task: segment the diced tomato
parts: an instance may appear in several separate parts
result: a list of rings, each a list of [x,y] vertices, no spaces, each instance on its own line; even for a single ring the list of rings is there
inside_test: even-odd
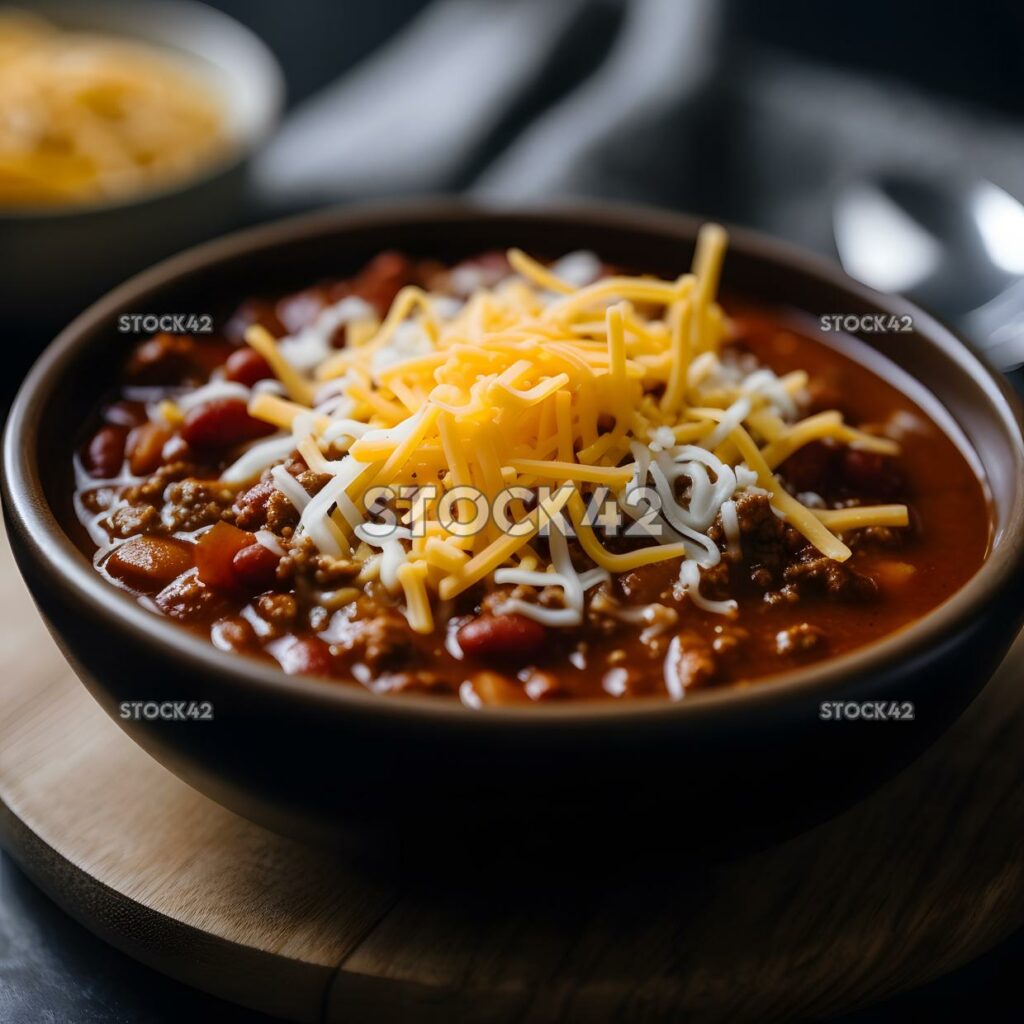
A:
[[[227,523],[219,522],[200,536],[195,546],[195,562],[200,580],[207,585],[227,589],[233,588],[238,584],[233,567],[234,557],[238,552],[254,543],[253,535]]]
[[[108,574],[136,590],[147,592],[157,591],[164,587],[193,566],[192,546],[183,541],[171,538],[148,536],[137,536],[120,545],[107,559],[104,566]]]
[[[129,464],[132,473],[138,476],[144,476],[154,473],[162,463],[164,446],[171,437],[170,430],[161,424],[150,421],[134,428],[128,436],[127,445]]]

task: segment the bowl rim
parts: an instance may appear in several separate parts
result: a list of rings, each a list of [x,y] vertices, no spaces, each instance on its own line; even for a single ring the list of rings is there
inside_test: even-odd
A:
[[[172,17],[204,18],[230,33],[252,53],[258,63],[266,92],[266,103],[253,129],[233,140],[222,153],[203,163],[187,177],[97,202],[77,202],[69,204],[28,204],[16,206],[0,206],[0,224],[46,224],[136,210],[182,195],[215,181],[244,165],[270,138],[282,116],[287,92],[284,72],[274,53],[259,35],[245,24],[226,12],[197,0],[103,0],[92,6],[100,16],[113,15],[118,8],[129,8],[136,14],[145,14],[146,10]],[[37,14],[60,25],[60,12],[75,7],[69,0],[38,0],[25,9],[31,14]],[[156,45],[154,39],[119,35],[113,28],[110,34],[115,38],[136,38],[141,42]],[[195,52],[183,47],[183,52]]]
[[[73,368],[94,332],[124,308],[180,277],[245,254],[348,231],[410,222],[433,223],[535,219],[567,227],[584,222],[614,230],[643,230],[691,240],[704,219],[647,206],[593,203],[499,207],[470,201],[437,198],[323,209],[237,232],[186,250],[136,275],[87,308],[48,345],[20,387],[5,428],[0,482],[9,529],[18,531],[36,566],[74,602],[87,606],[116,632],[128,630],[169,657],[216,677],[217,683],[259,696],[291,699],[318,710],[364,715],[375,720],[421,718],[455,728],[554,728],[673,719],[695,721],[743,712],[779,711],[798,698],[819,698],[914,657],[984,611],[988,600],[1024,574],[1024,415],[1007,382],[948,328],[902,297],[885,296],[855,281],[828,259],[754,231],[729,226],[730,246],[813,278],[883,312],[913,315],[916,332],[953,362],[983,390],[992,418],[1013,439],[1017,487],[996,547],[1002,557],[988,557],[963,587],[922,617],[881,639],[813,665],[768,676],[749,686],[726,686],[696,692],[682,700],[584,701],[470,710],[457,701],[422,695],[378,695],[358,686],[290,674],[258,659],[219,650],[206,639],[146,609],[130,595],[106,582],[63,529],[47,502],[35,457],[38,414],[49,400],[56,381]]]

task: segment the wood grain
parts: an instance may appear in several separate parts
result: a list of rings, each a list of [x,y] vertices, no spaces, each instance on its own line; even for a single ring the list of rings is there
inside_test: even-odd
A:
[[[221,996],[296,1021],[568,1022],[677,1020],[742,1022],[830,1016],[926,982],[983,952],[1024,921],[1024,792],[1024,639],[1019,641],[997,677],[947,736],[921,760],[857,808],[790,842],[731,863],[702,867],[687,863],[685,829],[674,847],[638,852],[635,864],[584,863],[460,865],[443,878],[396,876],[271,834],[215,805],[159,766],[106,717],[70,672],[29,602],[4,541],[0,562],[3,661],[0,688],[0,823],[5,846],[35,880],[95,933],[153,967]],[[871,729],[900,726],[865,724],[864,757],[870,757]]]

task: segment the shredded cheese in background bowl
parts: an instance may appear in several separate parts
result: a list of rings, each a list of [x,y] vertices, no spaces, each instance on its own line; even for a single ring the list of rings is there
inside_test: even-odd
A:
[[[312,499],[280,466],[269,476],[301,516],[293,539],[307,538],[322,554],[355,558],[403,600],[407,619],[417,632],[432,633],[436,609],[481,581],[538,588],[556,598],[542,603],[509,597],[500,610],[525,615],[552,626],[580,625],[587,591],[621,572],[671,559],[682,559],[676,590],[706,612],[732,614],[735,602],[707,600],[700,592],[700,574],[723,558],[707,531],[717,519],[723,526],[727,552],[736,553],[740,540],[735,498],[750,489],[766,492],[776,513],[828,557],[843,562],[851,552],[836,533],[869,525],[906,525],[906,507],[809,508],[786,490],[774,472],[789,455],[814,439],[833,438],[887,455],[899,451],[896,442],[852,429],[836,411],[799,419],[806,373],[777,374],[724,356],[728,321],[715,299],[727,238],[721,226],[707,225],[700,233],[692,270],[672,280],[620,275],[601,277],[593,254],[571,254],[549,268],[515,248],[507,254],[513,272],[491,288],[478,286],[460,302],[410,286],[399,292],[382,323],[368,309],[351,302],[296,338],[276,339],[258,325],[249,328],[245,340],[270,363],[287,397],[262,389],[249,396],[249,413],[283,431],[237,461],[224,475],[234,484],[257,476],[293,444],[310,468],[331,478]],[[608,543],[587,504],[603,488],[631,529],[629,543]],[[396,525],[386,536],[368,510],[383,487]],[[470,495],[479,495],[486,510],[501,502],[504,519],[484,514],[470,530]],[[317,333],[347,323],[347,347],[332,350]]]
[[[223,101],[198,67],[164,47],[119,36],[58,28],[30,12],[0,7],[0,207],[68,206],[101,203],[162,188],[188,179],[229,151],[231,144]]]

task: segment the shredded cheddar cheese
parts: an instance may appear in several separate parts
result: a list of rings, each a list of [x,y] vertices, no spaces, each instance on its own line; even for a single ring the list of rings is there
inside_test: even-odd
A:
[[[59,28],[27,11],[0,8],[0,206],[64,206],[99,203],[167,186],[191,176],[227,152],[231,141],[222,101],[213,84],[187,62],[180,60],[168,49],[125,38]]]
[[[692,271],[670,280],[620,275],[600,278],[591,254],[574,254],[549,267],[515,248],[507,254],[512,273],[491,289],[478,288],[463,304],[410,286],[401,290],[381,324],[360,309],[337,310],[327,327],[349,322],[348,346],[338,351],[324,344],[317,362],[290,361],[289,352],[321,351],[251,326],[245,338],[269,363],[286,395],[254,391],[249,413],[288,434],[263,441],[227,471],[236,480],[291,443],[311,468],[332,478],[312,499],[275,470],[270,477],[299,511],[295,537],[307,536],[324,555],[346,554],[363,563],[362,579],[379,578],[403,603],[412,629],[427,634],[435,628],[434,603],[452,599],[484,580],[560,590],[561,604],[510,600],[508,608],[555,626],[582,622],[584,592],[611,575],[668,559],[682,559],[678,585],[700,608],[728,615],[734,604],[706,600],[700,593],[700,570],[716,565],[723,553],[707,532],[717,519],[735,552],[739,543],[735,499],[752,488],[765,492],[777,513],[824,555],[841,562],[852,553],[839,534],[862,526],[905,526],[908,509],[899,505],[833,509],[810,508],[785,488],[774,472],[787,458],[812,441],[830,438],[885,455],[899,451],[895,441],[853,429],[835,411],[799,418],[799,401],[808,376],[800,371],[780,378],[767,368],[743,369],[722,351],[730,325],[715,299],[727,237],[722,228],[710,224],[700,234]],[[629,528],[625,546],[604,541],[587,505],[603,493]],[[387,535],[372,522],[368,500],[383,489],[398,524]],[[571,554],[568,536],[577,539],[576,560]]]

